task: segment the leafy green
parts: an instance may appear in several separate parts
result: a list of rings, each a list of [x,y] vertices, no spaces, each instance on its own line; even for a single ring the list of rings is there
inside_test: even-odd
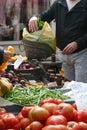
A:
[[[39,18],[37,18],[38,28],[38,30],[41,30],[43,28],[44,22],[45,21],[43,21]]]

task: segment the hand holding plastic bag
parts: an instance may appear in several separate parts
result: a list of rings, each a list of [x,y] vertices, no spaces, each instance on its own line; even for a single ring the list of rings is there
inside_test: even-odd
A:
[[[47,22],[44,22],[43,28],[40,30],[36,31],[32,33],[29,33],[27,29],[25,27],[23,30],[23,40],[36,41],[40,43],[48,44],[53,50],[55,53],[56,49],[56,42],[55,37],[50,26]]]

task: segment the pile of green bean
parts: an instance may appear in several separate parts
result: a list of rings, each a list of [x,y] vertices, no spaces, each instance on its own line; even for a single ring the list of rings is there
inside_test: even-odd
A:
[[[25,106],[39,105],[40,101],[41,101],[50,97],[54,98],[55,99],[60,99],[65,100],[71,98],[65,95],[57,89],[56,90],[54,89],[55,90],[51,89],[53,90],[47,88],[43,86],[43,87],[38,86],[36,87],[25,87],[23,88],[19,86],[15,86],[11,91],[9,91],[6,93],[5,94],[3,97],[5,99],[14,103]]]

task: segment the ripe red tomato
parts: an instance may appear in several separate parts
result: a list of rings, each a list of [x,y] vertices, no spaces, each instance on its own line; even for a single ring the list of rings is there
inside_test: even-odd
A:
[[[81,110],[77,111],[77,114],[74,118],[75,121],[78,122],[83,122],[87,123],[87,109],[83,109],[85,110]]]
[[[81,130],[81,129],[78,123],[74,121],[71,121],[67,122],[67,128],[70,130]]]
[[[21,128],[20,122],[15,125],[12,127],[16,130],[20,130]]]
[[[24,130],[29,124],[30,126],[30,120],[28,118],[24,118],[20,120],[20,124],[22,129]]]
[[[65,103],[61,103],[55,108],[57,109],[55,109],[53,114],[56,115],[62,115],[66,117],[67,121],[70,121],[73,117],[73,108],[71,104]]]
[[[49,111],[44,108],[39,106],[36,106],[32,108],[29,113],[29,117],[30,121],[45,121],[50,115]]]
[[[3,118],[5,114],[1,114],[0,117],[1,120]]]
[[[61,115],[53,115],[49,117],[46,121],[46,125],[56,125],[60,124],[65,125],[67,124],[67,121],[65,117]]]
[[[59,99],[55,99],[55,104],[57,104],[57,105],[64,102],[63,100]]]
[[[77,106],[75,102],[72,104],[73,108],[75,108],[77,111]]]
[[[48,98],[46,99],[45,99],[40,102],[40,106],[44,104],[45,103],[56,103],[55,99],[53,98]]]
[[[64,125],[50,125],[43,127],[42,130],[68,130],[68,128]]]
[[[87,123],[81,122],[78,123],[80,127],[80,130],[87,130]]]
[[[73,109],[73,119],[72,120],[76,121],[77,115],[78,115],[78,111],[74,108]]]
[[[26,130],[42,130],[43,126],[40,122],[36,121],[33,122],[24,129]]]
[[[24,117],[20,111],[17,116],[17,117],[19,121],[24,118]]]
[[[5,130],[5,125],[2,119],[0,119],[0,130]]]
[[[33,106],[24,106],[21,111],[21,112],[24,117],[28,117],[30,111]]]
[[[19,123],[19,121],[16,116],[12,113],[5,113],[3,117],[3,121],[7,129],[8,128],[12,128]]]
[[[5,112],[6,114],[6,109],[1,107],[0,108],[0,115],[4,114]]]
[[[16,130],[14,129],[5,129],[8,130]]]
[[[45,103],[42,105],[40,106],[48,110],[51,115],[53,114],[54,110],[55,108],[56,110],[57,104],[53,103]]]

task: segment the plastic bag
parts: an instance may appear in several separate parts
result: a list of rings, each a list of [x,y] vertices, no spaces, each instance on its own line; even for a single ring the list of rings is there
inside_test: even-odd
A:
[[[27,29],[25,27],[23,30],[23,35],[22,33],[23,37],[23,40],[36,41],[40,43],[48,44],[53,50],[55,53],[56,49],[56,42],[55,37],[50,26],[47,22],[44,22],[44,26],[43,26],[42,30],[39,30],[32,33],[29,33]]]

